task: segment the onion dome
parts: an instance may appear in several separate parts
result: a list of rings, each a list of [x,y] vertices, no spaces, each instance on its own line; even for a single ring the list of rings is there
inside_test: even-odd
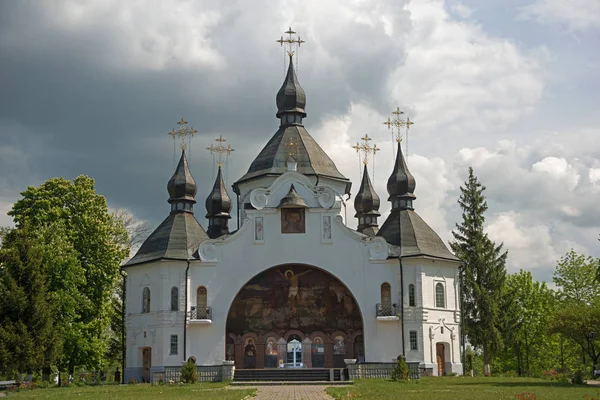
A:
[[[306,117],[305,107],[306,103],[306,98],[304,90],[300,85],[294,69],[292,55],[290,58],[287,74],[284,82],[277,94],[276,99],[278,110],[276,115],[279,119],[285,114],[292,113],[296,114],[300,117]],[[301,122],[301,118],[299,118],[293,122]]]
[[[205,202],[207,212],[206,217],[209,221],[208,236],[214,238],[229,234],[228,221],[231,217],[230,212],[232,208],[232,202],[226,190],[224,181],[222,175],[222,171],[221,166],[219,166],[217,176],[212,190]]]
[[[297,193],[293,184],[292,184],[288,193],[285,197],[283,197],[279,204],[278,208],[308,208],[308,206],[305,202],[303,198]]]
[[[392,209],[401,208],[412,208],[412,202],[416,197],[413,193],[416,186],[416,182],[413,176],[408,169],[405,159],[402,153],[401,144],[398,142],[398,148],[397,155],[393,171],[387,182],[387,190],[389,194],[389,199],[387,200],[392,202]]]
[[[185,150],[182,150],[182,154],[174,174],[169,181],[167,187],[169,195],[170,196],[168,201],[172,206],[172,212],[179,211],[192,211],[192,204],[196,203],[195,198],[197,190],[197,185],[191,173],[185,154]]]
[[[354,200],[354,204],[356,211],[355,217],[359,219],[358,231],[366,234],[373,235],[376,233],[378,224],[377,219],[381,214],[379,213],[380,199],[374,189],[369,176],[367,168],[365,164],[364,169],[363,176],[360,188]]]
[[[197,251],[200,244],[209,237],[205,231],[195,218],[193,211],[194,198],[197,190],[196,184],[190,170],[184,150],[182,154],[174,174],[169,181],[167,186],[170,197],[168,201],[171,205],[171,212],[155,230],[151,233],[138,250],[135,256],[126,263],[126,267],[147,263],[159,260],[173,260],[188,261],[192,259],[197,259]]]

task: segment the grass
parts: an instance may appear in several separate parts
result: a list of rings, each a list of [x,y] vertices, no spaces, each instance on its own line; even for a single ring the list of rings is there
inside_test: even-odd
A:
[[[31,390],[22,390],[17,393],[10,393],[7,400],[14,399],[60,400],[65,399],[98,400],[102,399],[123,400],[183,399],[222,400],[240,400],[255,394],[256,389],[231,389],[226,387],[229,383],[199,383],[192,385],[154,385],[146,384],[124,385],[82,386],[42,388]]]
[[[353,386],[328,388],[326,392],[336,399],[353,399],[358,398],[362,400],[373,399],[432,400],[479,400],[516,399],[516,395],[526,392],[534,394],[538,397],[528,397],[539,400],[584,400],[586,394],[590,398],[600,398],[600,387],[582,386],[531,378],[502,378],[492,377],[488,378],[454,377],[424,377],[417,383],[400,383],[382,379],[364,380],[357,380]]]

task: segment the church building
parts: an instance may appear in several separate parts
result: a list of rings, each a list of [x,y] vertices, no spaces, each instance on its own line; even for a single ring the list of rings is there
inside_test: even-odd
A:
[[[198,365],[221,365],[227,361],[237,369],[300,368],[343,368],[348,363],[390,363],[401,354],[430,375],[461,373],[458,260],[418,213],[415,179],[409,170],[400,145],[386,186],[392,211],[380,227],[380,201],[365,166],[360,187],[353,200],[358,229],[348,228],[343,218],[353,186],[304,127],[306,99],[290,57],[287,75],[276,97],[278,129],[242,176],[228,190],[219,165],[214,185],[201,211],[196,204],[197,187],[183,149],[173,177],[168,182],[170,213],[126,264],[126,379],[150,381],[153,375],[193,357]],[[237,196],[240,227],[234,231],[230,226],[233,192]],[[207,221],[205,229],[196,217],[205,212]]]

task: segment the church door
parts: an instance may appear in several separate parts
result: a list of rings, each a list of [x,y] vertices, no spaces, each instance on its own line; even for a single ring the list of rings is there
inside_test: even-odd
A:
[[[302,344],[299,339],[296,335],[292,335],[292,339],[287,344],[287,365],[291,367],[302,367],[302,357],[303,353],[302,348]]]
[[[438,376],[443,376],[444,374],[444,365],[445,361],[444,356],[444,344],[442,343],[437,343],[436,346],[436,358],[438,370]]]
[[[150,381],[151,358],[151,348],[147,347],[142,349],[142,361],[143,377],[143,381],[147,383],[151,382]]]

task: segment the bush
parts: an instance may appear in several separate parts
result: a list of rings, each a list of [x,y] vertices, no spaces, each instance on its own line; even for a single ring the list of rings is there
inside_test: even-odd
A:
[[[181,380],[186,383],[196,383],[198,379],[197,369],[196,365],[194,361],[190,359],[186,363],[182,368],[181,375]]]
[[[582,371],[581,370],[577,370],[573,375],[573,376],[572,380],[573,384],[581,385],[584,384],[584,376]]]
[[[404,356],[399,356],[395,367],[391,373],[391,379],[394,381],[401,381],[408,382],[409,378],[409,369],[406,363]]]

